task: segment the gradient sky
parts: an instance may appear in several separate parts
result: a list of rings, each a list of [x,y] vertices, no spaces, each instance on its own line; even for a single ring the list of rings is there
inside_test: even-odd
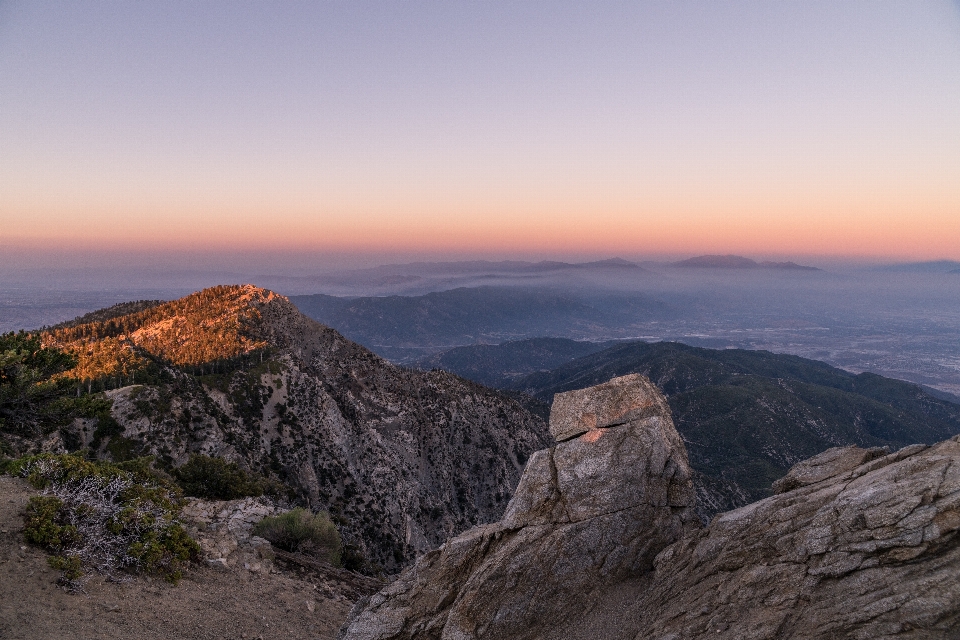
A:
[[[960,258],[960,4],[946,1],[858,2],[249,2],[0,2],[0,248],[79,247],[85,250],[250,250],[461,255],[621,255],[737,252],[752,255],[886,257],[900,259]]]

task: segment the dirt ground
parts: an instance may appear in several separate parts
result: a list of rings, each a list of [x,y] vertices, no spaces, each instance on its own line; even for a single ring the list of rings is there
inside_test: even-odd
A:
[[[279,561],[273,572],[256,574],[242,569],[219,569],[192,565],[177,586],[162,581],[140,577],[122,584],[110,583],[95,575],[85,586],[85,593],[71,594],[56,586],[59,573],[48,566],[45,553],[23,542],[21,512],[34,490],[21,479],[0,475],[0,640],[35,640],[72,638],[77,640],[158,639],[333,639],[356,599],[371,589],[371,581],[359,578],[353,581],[345,572],[322,572]]]

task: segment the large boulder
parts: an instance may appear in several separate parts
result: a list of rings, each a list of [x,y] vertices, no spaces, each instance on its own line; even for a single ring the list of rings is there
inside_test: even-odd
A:
[[[551,415],[552,425],[562,415],[561,438],[578,431],[579,435],[533,454],[501,522],[474,528],[425,556],[380,593],[358,604],[340,638],[373,640],[400,639],[537,638],[578,618],[598,591],[618,582],[650,572],[658,552],[699,524],[693,510],[695,498],[686,453],[662,395],[646,378],[633,374],[590,389],[557,395],[560,411]],[[591,402],[591,397],[611,400]]]

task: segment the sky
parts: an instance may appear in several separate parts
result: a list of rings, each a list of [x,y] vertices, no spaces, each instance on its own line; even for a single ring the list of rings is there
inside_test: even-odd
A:
[[[310,256],[589,257],[739,253],[757,257],[823,256],[899,260],[960,259],[960,3],[947,1],[789,2],[387,2],[24,2],[0,0],[0,254],[9,262],[54,263],[65,255],[186,255],[192,252]]]

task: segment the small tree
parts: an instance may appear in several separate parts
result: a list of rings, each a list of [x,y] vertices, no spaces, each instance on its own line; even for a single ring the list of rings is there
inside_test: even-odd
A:
[[[33,437],[47,433],[72,418],[74,407],[69,397],[74,389],[74,382],[64,378],[54,379],[56,375],[74,367],[77,361],[74,357],[55,348],[43,348],[39,336],[22,332],[0,334],[0,430],[26,437]]]

